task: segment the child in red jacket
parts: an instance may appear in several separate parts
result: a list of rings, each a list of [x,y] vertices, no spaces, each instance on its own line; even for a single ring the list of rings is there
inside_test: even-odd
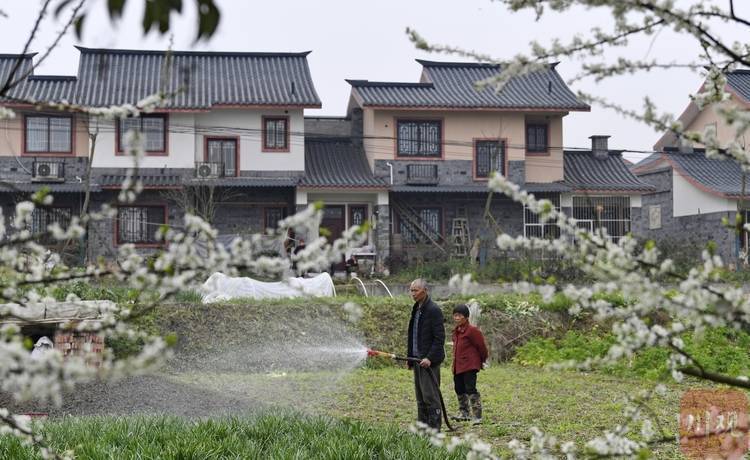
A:
[[[456,325],[453,331],[453,364],[454,386],[459,402],[459,415],[452,417],[454,420],[463,421],[471,420],[473,425],[480,424],[482,420],[482,407],[480,394],[476,388],[477,374],[488,357],[488,352],[482,332],[476,327],[469,323],[470,312],[466,305],[457,305],[453,310],[453,320]],[[470,416],[469,408],[474,414]]]

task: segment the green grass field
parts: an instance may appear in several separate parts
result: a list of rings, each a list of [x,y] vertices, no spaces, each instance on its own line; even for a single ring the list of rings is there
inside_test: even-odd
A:
[[[79,459],[124,458],[212,459],[217,458],[325,459],[392,458],[463,458],[461,453],[450,454],[408,433],[415,411],[410,370],[387,367],[378,369],[358,369],[317,394],[315,382],[325,380],[324,373],[288,375],[274,384],[280,394],[288,393],[295,396],[279,409],[260,416],[192,422],[180,419],[159,417],[99,418],[69,418],[47,421],[44,426],[56,448],[75,449]],[[649,383],[594,373],[556,372],[514,365],[501,365],[481,372],[478,385],[484,400],[485,423],[478,428],[456,423],[458,436],[471,431],[494,446],[496,454],[507,455],[506,443],[513,438],[528,440],[530,427],[534,426],[563,440],[583,441],[624,420],[622,413],[624,397],[649,387]],[[202,385],[209,383],[222,392],[224,384],[235,395],[257,390],[259,383],[269,376],[192,374],[180,377],[181,382]],[[666,430],[674,434],[680,394],[688,385],[671,385],[665,398],[654,401],[651,407]],[[0,443],[0,458],[37,458],[27,449],[8,439]],[[441,386],[450,412],[457,410],[451,377],[443,368]],[[670,443],[653,450],[656,458],[681,458],[676,444]],[[309,415],[292,415],[288,410],[292,410]]]

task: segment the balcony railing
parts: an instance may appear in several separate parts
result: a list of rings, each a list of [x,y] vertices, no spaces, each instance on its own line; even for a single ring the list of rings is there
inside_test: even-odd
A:
[[[65,164],[63,161],[42,159],[35,159],[32,165],[32,181],[37,182],[63,182],[65,179]]]
[[[214,178],[219,178],[227,176],[228,171],[224,163],[220,162],[196,162],[195,167],[195,171],[196,177],[201,179]]]
[[[438,175],[438,164],[407,164],[407,184],[418,185],[437,185],[439,180]]]

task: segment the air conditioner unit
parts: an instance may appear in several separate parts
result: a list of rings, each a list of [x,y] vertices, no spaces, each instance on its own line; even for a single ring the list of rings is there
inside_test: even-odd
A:
[[[200,163],[196,165],[196,177],[204,179],[209,178],[215,178],[219,177],[219,169],[217,163]]]
[[[44,161],[37,161],[33,163],[33,171],[32,180],[42,182],[48,182],[52,181],[56,182],[60,182],[64,181],[64,174],[61,174],[62,170],[61,163]]]

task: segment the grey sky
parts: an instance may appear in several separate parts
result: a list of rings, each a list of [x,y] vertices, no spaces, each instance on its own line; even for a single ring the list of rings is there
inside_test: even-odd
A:
[[[210,42],[193,44],[195,16],[192,0],[184,0],[186,15],[173,18],[174,50],[250,51],[313,51],[309,58],[313,79],[323,103],[322,110],[309,110],[308,114],[341,115],[345,112],[350,89],[344,78],[395,81],[417,81],[422,67],[413,59],[462,60],[455,57],[429,54],[416,50],[403,32],[407,26],[414,28],[431,42],[454,45],[503,58],[527,51],[531,40],[547,43],[554,37],[569,38],[596,25],[604,27],[612,21],[604,11],[577,10],[535,22],[532,13],[509,13],[502,4],[485,0],[379,0],[371,3],[358,0],[278,0],[270,2],[219,0],[222,16],[219,32]],[[153,33],[143,37],[140,22],[143,0],[129,0],[125,16],[117,24],[111,24],[104,12],[105,0],[90,0],[91,9],[82,42],[78,43],[70,33],[37,73],[44,74],[76,74],[78,53],[73,46],[149,49],[166,49],[170,39]],[[644,95],[651,97],[660,109],[679,114],[687,104],[689,94],[697,90],[703,80],[697,73],[685,70],[672,70],[633,77],[622,77],[597,84],[593,82],[578,83],[572,88],[603,96],[634,109],[641,108]],[[590,113],[575,113],[566,117],[564,127],[564,147],[587,147],[590,134],[609,134],[611,147],[635,150],[650,150],[660,135],[646,127],[595,105]],[[20,52],[31,29],[40,1],[0,1],[0,7],[10,18],[0,18],[2,35],[1,53]],[[631,43],[623,52],[628,57],[659,57],[680,62],[690,61],[699,51],[698,47],[668,32],[655,38]],[[53,18],[47,17],[42,32],[32,46],[32,51],[43,51],[61,27]],[[577,62],[562,62],[557,68],[565,80],[574,76],[580,67]],[[635,162],[647,154],[633,153],[626,156]]]

